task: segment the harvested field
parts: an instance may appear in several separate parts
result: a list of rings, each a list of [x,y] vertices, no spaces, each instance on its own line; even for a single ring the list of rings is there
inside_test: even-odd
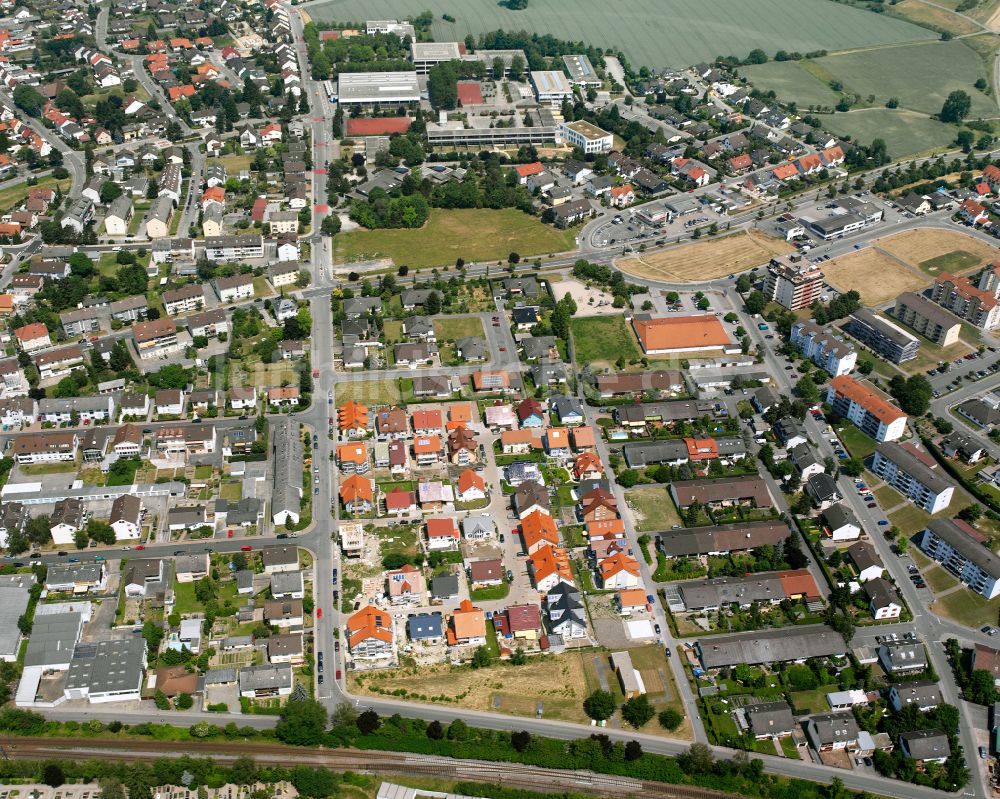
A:
[[[775,255],[791,252],[794,248],[785,241],[767,236],[756,231],[749,231],[684,245],[659,252],[617,261],[616,266],[623,272],[643,278],[673,282],[696,282],[709,280],[765,264]]]
[[[960,252],[976,258],[974,263],[967,258],[956,257],[951,259],[953,263],[964,262],[969,265],[962,271],[970,271],[994,260],[1000,255],[1000,250],[979,239],[961,232],[931,228],[906,231],[874,242],[875,246],[900,259],[921,269],[933,277],[948,268],[947,260],[943,256],[956,256]]]
[[[871,248],[867,248],[833,260],[823,267],[827,282],[842,293],[852,289],[860,292],[862,304],[870,306],[878,305],[893,299],[901,292],[918,290],[929,282],[927,278],[904,266],[886,254]],[[870,279],[874,275],[878,275],[877,282]]]

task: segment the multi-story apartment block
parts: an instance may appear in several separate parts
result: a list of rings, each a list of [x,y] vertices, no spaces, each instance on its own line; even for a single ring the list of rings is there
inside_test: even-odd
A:
[[[932,298],[934,302],[951,311],[957,316],[984,330],[991,330],[1000,325],[1000,304],[993,293],[981,289],[966,277],[960,277],[944,272],[936,278],[932,287]]]
[[[849,317],[845,331],[857,339],[875,353],[894,363],[901,363],[915,358],[919,348],[919,339],[867,308],[861,308]]]
[[[134,342],[140,358],[145,359],[164,357],[180,349],[176,327],[172,319],[165,318],[135,324],[132,329]]]
[[[764,286],[764,293],[767,298],[776,302],[789,310],[796,310],[808,307],[823,294],[824,276],[822,271],[800,255],[774,257],[769,264]]]
[[[889,397],[866,381],[858,381],[844,374],[831,380],[827,395],[827,401],[836,413],[849,420],[864,433],[880,442],[893,441],[901,437],[906,428],[907,418],[906,414],[892,403]]]
[[[904,292],[898,296],[892,313],[894,317],[931,341],[942,346],[948,346],[958,341],[961,323],[957,317],[937,304],[914,292]]]
[[[258,234],[209,237],[205,239],[205,257],[211,260],[221,262],[229,262],[263,258],[264,254],[263,237]]]
[[[932,519],[920,536],[920,547],[930,556],[941,563],[945,568],[973,590],[990,600],[1000,593],[1000,559],[982,544],[972,538],[950,519]]]
[[[850,373],[855,367],[857,356],[853,346],[837,338],[833,334],[811,321],[797,322],[792,328],[790,341],[805,356],[834,377]]]
[[[933,514],[945,509],[950,503],[955,486],[935,470],[932,458],[911,445],[901,445],[891,442],[878,445],[872,463],[872,472],[908,498],[916,505],[927,512]]]
[[[166,313],[172,316],[189,313],[200,310],[205,307],[205,297],[202,284],[187,284],[175,290],[164,292],[162,296]]]

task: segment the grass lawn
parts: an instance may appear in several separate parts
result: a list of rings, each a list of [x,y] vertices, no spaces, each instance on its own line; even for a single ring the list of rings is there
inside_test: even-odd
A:
[[[661,486],[655,487],[636,487],[625,492],[626,501],[633,510],[636,517],[636,529],[640,532],[671,530],[673,526],[682,524],[681,519],[665,488]]]
[[[829,712],[830,708],[829,704],[826,699],[826,696],[829,692],[831,686],[827,686],[810,690],[794,692],[790,694],[795,712],[810,713]]]
[[[988,601],[982,596],[966,588],[961,588],[932,603],[931,608],[934,612],[958,623],[973,628],[977,628],[987,624],[994,625],[998,623],[998,612],[1000,612],[1000,597]]]
[[[799,753],[798,748],[791,737],[786,736],[779,739],[782,751],[786,758],[795,759],[799,759]]]
[[[852,456],[858,458],[864,459],[870,456],[874,451],[878,443],[850,423],[844,423],[837,431],[842,442]]]
[[[77,465],[72,462],[47,463],[21,466],[19,468],[22,474],[30,475],[34,476],[72,473],[77,471]]]
[[[890,486],[882,486],[873,492],[881,508],[884,510],[894,507],[905,499],[902,495]]]
[[[254,278],[253,282],[255,298],[264,298],[274,296],[275,292],[265,276],[261,275]]]
[[[195,467],[194,474],[194,478],[200,480],[210,479],[213,473],[213,468],[211,465],[203,464]]]
[[[623,316],[617,315],[608,316],[580,317],[571,320],[571,330],[576,351],[576,361],[580,364],[590,364],[596,367],[614,365],[619,358],[624,358],[625,362],[642,357],[633,334],[626,324]]]
[[[236,176],[242,171],[249,169],[253,159],[252,155],[246,154],[240,155],[233,154],[222,156],[217,159],[225,168],[229,176]]]
[[[817,115],[825,128],[839,135],[850,135],[859,141],[870,142],[875,138],[881,138],[886,141],[889,154],[894,158],[950,147],[954,142],[956,130],[953,126],[943,123],[924,114],[903,109],[869,108],[831,115]]]
[[[357,230],[339,235],[334,239],[335,261],[346,262],[376,258],[388,258],[398,265],[404,264],[418,268],[453,264],[460,256],[468,262],[506,259],[511,251],[527,256],[561,252],[571,249],[575,243],[575,232],[559,230],[542,224],[538,219],[513,209],[432,209],[427,222],[421,229]]]
[[[941,593],[955,586],[958,582],[955,578],[939,566],[934,566],[922,573],[930,589],[936,593]]]
[[[174,612],[180,614],[200,612],[203,608],[196,598],[195,593],[195,585],[193,582],[185,583],[175,582],[174,586],[175,594],[175,599]]]
[[[477,317],[443,317],[434,319],[433,324],[438,341],[453,341],[467,337],[485,337],[481,320]]]
[[[889,515],[889,519],[892,524],[898,527],[904,535],[910,536],[922,529],[930,518],[929,514],[917,507],[908,503],[905,507]]]
[[[239,501],[242,497],[242,484],[238,481],[229,481],[222,484],[220,488],[220,498],[230,501]]]
[[[338,381],[335,390],[335,404],[341,405],[352,399],[357,402],[369,405],[388,404],[396,404],[402,400],[397,381],[393,380],[371,380],[369,381]]]
[[[509,593],[510,584],[505,581],[500,585],[470,590],[470,596],[473,601],[493,601],[505,599]]]

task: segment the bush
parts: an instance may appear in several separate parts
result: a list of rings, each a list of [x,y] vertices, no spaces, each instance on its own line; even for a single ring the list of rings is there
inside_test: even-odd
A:
[[[683,715],[676,710],[671,708],[660,712],[658,716],[658,723],[665,729],[672,731],[676,730],[683,721]]]

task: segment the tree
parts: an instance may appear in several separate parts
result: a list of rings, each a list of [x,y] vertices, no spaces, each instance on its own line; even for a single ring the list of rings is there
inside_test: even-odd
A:
[[[336,214],[330,214],[324,218],[321,224],[321,231],[323,235],[333,236],[340,232],[341,228],[341,222],[339,216]]]
[[[56,763],[49,763],[44,766],[42,774],[42,782],[51,787],[58,787],[64,784],[65,778],[62,767]]]
[[[660,712],[658,716],[658,723],[665,729],[672,731],[676,730],[683,721],[683,715],[674,709],[669,708]]]
[[[515,751],[522,754],[528,747],[533,739],[529,732],[523,730],[511,733],[511,744]]]
[[[368,735],[376,731],[381,725],[381,720],[378,714],[372,710],[366,710],[357,717],[356,724],[358,730],[364,735]]]
[[[49,517],[44,515],[30,519],[25,526],[24,531],[27,540],[33,544],[40,545],[47,543],[51,539]]]
[[[109,204],[116,199],[122,196],[123,190],[116,182],[108,180],[102,185],[99,193],[100,199],[103,204]]]
[[[175,705],[178,709],[185,710],[191,708],[193,705],[193,699],[191,695],[186,693],[180,693],[175,700]]]
[[[856,477],[861,475],[864,469],[864,464],[862,460],[857,458],[849,458],[840,462],[840,471],[844,474],[851,477]]]
[[[758,314],[763,311],[767,304],[767,300],[764,294],[758,290],[753,290],[748,296],[745,302],[745,309],[747,313],[754,314]]]
[[[922,375],[915,375],[905,379],[900,375],[896,375],[890,380],[889,387],[890,394],[899,402],[901,408],[910,415],[921,416],[927,412],[933,395],[933,388],[927,378]]]
[[[959,518],[971,524],[979,520],[983,514],[983,510],[982,506],[976,503],[974,503],[962,509],[958,514]]]
[[[100,799],[128,799],[123,785],[118,779],[112,778],[100,779]]]
[[[322,704],[314,700],[308,699],[299,701],[289,701],[281,710],[280,717],[275,729],[275,735],[283,743],[300,746],[315,746],[322,742],[326,727],[327,717],[326,711]]]
[[[436,291],[431,291],[428,295],[425,304],[425,311],[428,316],[434,316],[441,313],[441,295]]]
[[[484,646],[480,646],[475,649],[471,660],[471,664],[474,669],[488,667],[493,660],[488,647]]]
[[[467,724],[461,719],[455,719],[449,726],[447,732],[447,738],[450,740],[459,740],[459,741],[467,739],[469,735],[469,729]]]
[[[798,395],[803,401],[811,405],[816,403],[819,399],[819,391],[813,378],[808,375],[803,375],[797,382],[795,388]]]
[[[682,761],[681,765],[686,767],[685,770],[699,774],[704,774],[710,772],[714,763],[714,756],[710,747],[706,743],[696,742],[691,745],[686,753],[680,757]]]
[[[953,123],[959,123],[967,117],[971,109],[971,98],[964,90],[954,90],[948,96],[945,101],[939,114],[939,119],[944,122]]]
[[[169,699],[163,691],[159,689],[157,689],[154,694],[154,703],[158,710],[170,710],[170,703]]]
[[[433,740],[440,740],[444,738],[445,732],[439,720],[433,720],[427,725],[426,732],[427,737]]]
[[[643,726],[652,719],[655,714],[655,710],[650,703],[647,694],[642,694],[627,700],[622,707],[622,718],[626,720],[630,725],[638,729]]]
[[[615,703],[614,696],[609,692],[598,689],[585,699],[583,705],[585,711],[589,717],[597,721],[602,721],[608,719],[613,715],[615,708]]]

